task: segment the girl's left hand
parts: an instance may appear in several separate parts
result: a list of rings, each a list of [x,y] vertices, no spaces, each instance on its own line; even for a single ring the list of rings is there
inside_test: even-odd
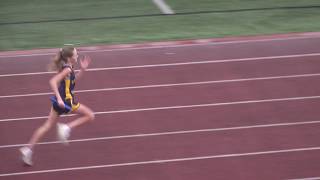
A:
[[[83,59],[80,59],[80,66],[82,70],[86,70],[88,67],[91,61],[91,58],[88,56],[84,56]]]
[[[64,101],[60,98],[57,99],[59,107],[64,108],[65,108],[65,106]]]

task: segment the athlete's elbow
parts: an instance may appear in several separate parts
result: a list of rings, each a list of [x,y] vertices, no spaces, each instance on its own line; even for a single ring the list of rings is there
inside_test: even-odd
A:
[[[53,78],[49,80],[49,83],[50,87],[54,87],[56,83],[54,79],[55,78]]]
[[[57,87],[58,83],[59,82],[55,79],[57,78],[52,78],[49,80],[49,84],[52,89],[55,89]]]

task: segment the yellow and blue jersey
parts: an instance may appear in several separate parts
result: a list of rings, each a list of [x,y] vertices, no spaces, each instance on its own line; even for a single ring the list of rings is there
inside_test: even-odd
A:
[[[65,104],[65,108],[61,108],[58,104],[57,99],[54,95],[54,97],[51,97],[52,105],[55,111],[59,113],[57,114],[62,114],[71,112],[79,108],[80,104],[81,103],[76,103],[75,100],[74,96],[73,91],[75,87],[75,73],[72,67],[67,65],[66,65],[62,68],[69,68],[71,69],[71,73],[63,80],[60,83],[58,88],[59,92],[60,95]]]
[[[61,81],[58,89],[59,91],[59,93],[62,99],[66,100],[69,99],[73,99],[73,92],[75,85],[75,74],[73,68],[69,66],[65,66],[64,68],[70,68],[71,70],[71,72],[68,77]]]

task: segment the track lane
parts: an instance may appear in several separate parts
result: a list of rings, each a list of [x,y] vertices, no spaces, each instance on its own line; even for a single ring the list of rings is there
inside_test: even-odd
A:
[[[68,147],[54,145],[38,146],[37,155],[34,159],[38,165],[28,169],[16,166],[21,162],[17,159],[15,162],[13,159],[17,158],[18,153],[9,148],[4,149],[0,149],[1,154],[3,154],[3,162],[7,162],[7,166],[0,167],[0,173],[7,172],[33,171],[49,169],[55,169],[106,164],[114,164],[130,162],[149,161],[153,160],[183,158],[190,157],[207,156],[227,154],[255,152],[268,151],[274,151],[284,149],[290,149],[320,146],[318,139],[320,125],[308,125],[285,127],[278,127],[244,130],[224,131],[209,133],[203,133],[176,135],[153,137],[143,137],[139,138],[104,141],[95,141],[83,143],[73,143]],[[113,154],[109,157],[107,154]]]
[[[210,59],[250,58],[248,57],[274,56],[296,54],[300,54],[319,53],[319,49],[320,43],[319,38],[315,37],[315,38],[284,40],[275,41],[255,42],[230,44],[219,44],[221,45],[210,44],[198,46],[191,46],[168,48],[143,49],[139,49],[127,51],[95,52],[85,53],[91,56],[95,63],[92,64],[91,68],[140,65],[151,64],[181,62],[190,61],[196,59],[202,61]],[[0,74],[36,72],[46,71],[48,62],[49,64],[53,55],[43,55],[45,56],[23,57],[0,57]]]
[[[199,64],[175,66],[157,67],[126,69],[99,71],[88,71],[82,79],[78,82],[76,89],[79,90],[109,88],[128,87],[161,84],[210,81],[261,77],[278,76],[282,76],[300,74],[305,74],[320,73],[320,64],[319,57],[313,57],[282,58],[278,59],[269,59],[254,61],[249,61],[229,62],[219,63]],[[4,85],[0,90],[0,96],[23,94],[46,93],[52,93],[48,83],[53,74],[47,74],[45,75],[22,76],[2,77],[0,79],[0,83]]]
[[[149,164],[145,165],[127,166],[107,168],[91,169],[76,171],[70,171],[51,173],[36,174],[20,176],[10,176],[5,178],[9,180],[15,180],[24,179],[22,180],[45,179],[52,180],[66,177],[73,177],[80,180],[91,179],[98,179],[102,177],[109,179],[113,179],[115,177],[125,180],[140,179],[153,179],[157,180],[170,179],[177,179],[192,180],[197,179],[210,180],[217,178],[224,180],[234,179],[235,177],[240,180],[257,179],[265,180],[276,179],[284,179],[304,177],[319,177],[320,173],[317,173],[318,167],[317,163],[320,159],[320,151],[313,151],[307,152],[304,151],[300,152],[273,154],[247,157],[249,156],[216,159],[212,159],[167,163]]]
[[[113,114],[101,114],[96,116],[95,122],[79,128],[72,133],[71,139],[80,139],[129,135],[155,133],[202,129],[221,128],[267,124],[300,122],[309,121],[319,121],[320,113],[315,107],[320,106],[320,99],[308,100],[289,102],[272,102],[253,104],[242,104],[225,106],[205,107],[178,109],[173,109],[154,111],[137,112]],[[8,122],[1,122],[0,125],[1,132],[0,145],[4,145],[25,144],[29,139],[33,131],[43,123],[46,119],[35,119],[35,120]],[[54,126],[53,129],[45,136],[41,142],[56,141],[56,131]],[[66,117],[59,120],[61,122],[67,122],[75,118],[73,117]]]
[[[93,108],[94,111],[109,111],[129,109],[148,108],[171,106],[175,106],[212,103],[218,103],[238,101],[259,100],[266,99],[283,98],[307,96],[318,96],[320,89],[318,85],[320,81],[319,77],[309,77],[307,78],[298,78],[287,80],[278,79],[261,81],[236,82],[221,84],[207,84],[194,86],[168,87],[142,89],[135,89],[110,92],[97,92],[92,95],[92,93],[85,93],[80,95],[78,99],[81,102]],[[0,101],[0,106],[4,112],[0,114],[0,119],[28,117],[42,116],[46,116],[50,106],[49,98],[38,96],[36,97],[23,97],[6,99],[6,101]]]

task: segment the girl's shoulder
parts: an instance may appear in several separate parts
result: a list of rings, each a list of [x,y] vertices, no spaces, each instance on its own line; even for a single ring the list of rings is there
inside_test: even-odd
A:
[[[63,65],[60,71],[58,71],[58,74],[60,74],[64,76],[64,77],[68,76],[67,77],[71,75],[73,73],[74,73],[73,67],[69,65]]]
[[[73,70],[73,66],[66,64],[65,63],[62,67],[62,71],[63,70],[66,68],[69,68],[72,72]]]
[[[66,64],[65,63],[62,67],[60,72],[65,71],[65,69],[67,69],[69,73],[74,73],[74,69],[73,66]]]

